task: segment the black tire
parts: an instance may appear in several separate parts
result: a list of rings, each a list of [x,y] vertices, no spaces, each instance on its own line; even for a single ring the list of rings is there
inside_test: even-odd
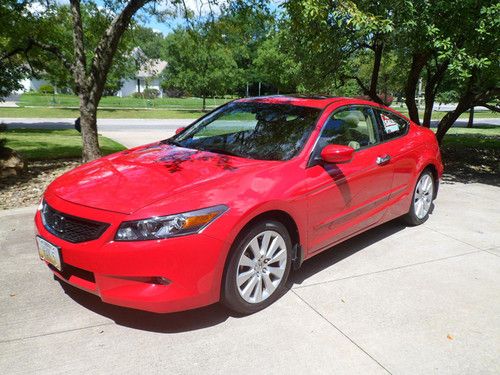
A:
[[[430,214],[433,210],[434,205],[433,202],[436,186],[435,180],[433,174],[429,169],[425,169],[420,175],[415,184],[412,197],[411,205],[409,210],[407,214],[402,217],[403,221],[408,225],[412,226],[416,226],[420,225],[424,223],[428,220]],[[432,184],[431,200],[429,208],[423,217],[419,217],[416,212],[416,197],[418,193],[417,190],[419,183],[425,176],[429,177]]]
[[[226,264],[222,286],[221,301],[227,308],[237,313],[246,315],[251,314],[266,308],[282,296],[286,290],[286,284],[288,276],[290,272],[292,261],[292,242],[289,234],[286,228],[282,223],[271,220],[265,220],[254,224],[247,228],[238,236],[233,245],[228,259]],[[238,264],[242,256],[243,252],[248,251],[247,247],[253,239],[265,231],[273,231],[278,233],[282,238],[286,246],[286,263],[285,270],[279,284],[276,288],[267,298],[260,302],[250,303],[245,300],[240,293],[237,283],[237,275],[240,268]]]

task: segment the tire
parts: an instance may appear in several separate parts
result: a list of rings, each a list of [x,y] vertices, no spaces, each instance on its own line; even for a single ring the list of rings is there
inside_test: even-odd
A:
[[[434,177],[432,173],[429,169],[425,169],[420,175],[416,182],[409,211],[403,218],[406,224],[413,226],[421,225],[426,222],[433,208],[433,200],[436,187]]]
[[[226,265],[222,287],[222,293],[221,300],[224,305],[235,312],[242,314],[252,314],[265,308],[281,297],[286,289],[285,285],[291,268],[292,258],[292,242],[289,234],[285,226],[278,221],[266,220],[256,223],[243,231],[238,237],[232,247],[230,255]]]

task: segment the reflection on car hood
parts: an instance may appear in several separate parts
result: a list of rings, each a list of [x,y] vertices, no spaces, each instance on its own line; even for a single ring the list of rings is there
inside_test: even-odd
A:
[[[131,213],[149,204],[182,192],[187,192],[192,188],[201,184],[207,184],[207,188],[218,179],[255,170],[270,162],[253,160],[201,151],[176,147],[165,144],[157,143],[121,152],[83,165],[65,174],[54,181],[49,187],[48,192],[53,193],[65,200],[90,207],[123,213]]]

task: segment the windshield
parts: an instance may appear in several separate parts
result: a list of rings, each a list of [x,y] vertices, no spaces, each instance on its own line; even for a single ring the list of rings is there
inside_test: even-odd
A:
[[[297,154],[302,148],[313,129],[320,111],[316,108],[303,107],[284,104],[254,103],[237,103],[233,102],[221,108],[194,124],[185,131],[172,138],[169,142],[178,146],[248,158],[267,160],[288,160]]]

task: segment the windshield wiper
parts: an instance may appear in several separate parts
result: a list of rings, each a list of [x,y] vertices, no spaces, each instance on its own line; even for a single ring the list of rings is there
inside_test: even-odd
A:
[[[183,147],[182,144],[174,140],[169,138],[170,139],[163,140],[159,143],[166,144],[168,144],[173,145],[179,147]]]

